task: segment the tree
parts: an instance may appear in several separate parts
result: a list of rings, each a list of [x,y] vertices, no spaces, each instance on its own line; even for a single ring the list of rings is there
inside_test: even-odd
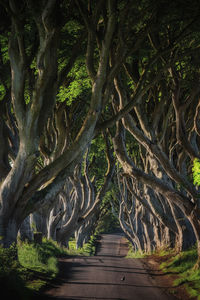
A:
[[[76,230],[80,233],[89,228],[88,224],[97,220],[99,212],[94,216],[94,206],[84,210],[80,213],[86,191],[91,192],[94,187],[92,172],[102,175],[99,171],[98,156],[90,152],[88,162],[93,162],[93,167],[84,174],[75,171],[82,161],[88,147],[99,146],[98,135],[103,132],[111,136],[116,157],[121,166],[117,182],[119,203],[115,202],[122,226],[131,240],[140,249],[150,250],[162,244],[170,244],[181,250],[188,235],[192,236],[190,243],[194,243],[193,232],[196,239],[200,258],[200,206],[198,190],[193,184],[192,171],[193,163],[199,159],[199,63],[199,23],[198,0],[191,3],[187,0],[180,6],[180,1],[126,1],[122,0],[92,1],[79,0],[73,1],[65,1],[45,0],[41,2],[30,0],[18,2],[14,0],[2,1],[0,8],[3,16],[0,22],[1,69],[0,96],[0,133],[2,144],[0,151],[0,175],[1,179],[0,194],[0,235],[3,236],[2,243],[7,246],[15,240],[21,224],[29,215],[39,210],[40,214],[48,218],[51,210],[51,230],[53,237],[59,223],[58,239],[63,242]],[[96,205],[104,195],[108,184],[97,179]],[[77,195],[66,202],[61,196],[70,180],[70,189]],[[71,216],[65,214],[66,206],[73,211]],[[109,173],[109,177],[115,168],[113,163]],[[61,212],[54,208],[57,202]],[[12,76],[10,81],[9,61]],[[91,155],[96,158],[96,162],[92,161]]]
[[[145,41],[146,54],[138,53],[136,60],[131,58],[124,64],[125,70],[131,80],[131,91],[127,84],[126,74],[122,73],[115,78],[115,85],[116,91],[114,98],[115,115],[106,125],[121,118],[124,127],[141,146],[141,156],[143,165],[138,161],[134,162],[126,150],[126,141],[122,126],[118,124],[116,134],[113,141],[116,154],[125,174],[153,190],[159,197],[163,196],[168,202],[180,237],[183,237],[182,225],[179,221],[180,208],[186,219],[191,223],[196,237],[198,252],[200,257],[199,230],[199,196],[193,184],[191,179],[188,175],[194,158],[199,156],[198,137],[195,131],[194,120],[195,110],[198,115],[199,82],[195,78],[197,74],[192,65],[188,63],[191,55],[197,52],[196,43],[190,45],[188,33],[192,32],[192,36],[196,42],[199,38],[196,28],[198,22],[197,15],[185,14],[178,17],[179,23],[175,22],[174,14],[171,21],[168,17],[158,21],[156,25],[169,24],[168,30],[163,29],[160,34],[155,30],[154,23],[149,32],[149,40]],[[192,77],[193,85],[189,82]],[[176,17],[179,12],[175,11]]]
[[[80,129],[67,149],[48,165],[36,172],[36,167],[41,154],[40,144],[56,103],[56,94],[66,78],[70,67],[75,59],[73,52],[67,63],[58,70],[58,55],[60,36],[63,25],[56,16],[61,15],[61,10],[72,9],[75,17],[80,14],[73,3],[65,3],[54,1],[43,1],[39,3],[34,1],[19,2],[12,0],[8,2],[1,2],[12,23],[9,41],[9,54],[12,76],[11,86],[12,106],[17,126],[17,137],[19,141],[19,148],[11,168],[3,177],[0,192],[1,205],[0,220],[0,235],[4,238],[0,241],[8,246],[15,241],[19,227],[25,218],[32,212],[43,205],[50,199],[57,195],[64,183],[67,177],[71,175],[75,166],[81,158],[93,136],[95,126],[101,113],[102,101],[102,92],[107,75],[109,53],[112,39],[116,24],[115,11],[115,1],[108,1],[105,7],[101,2],[94,11],[91,19],[94,27],[89,26],[87,14],[91,13],[84,8],[84,4],[79,1],[77,3],[84,18],[87,26],[89,36],[86,56],[88,57],[87,64],[92,84],[92,89],[90,102]],[[98,58],[96,62],[96,70],[90,62],[95,50],[91,42],[91,34],[94,43],[93,29],[97,28],[102,8],[105,13],[103,25],[105,29],[100,41]],[[80,35],[78,33],[75,41],[79,40]],[[65,15],[62,21],[66,24]]]

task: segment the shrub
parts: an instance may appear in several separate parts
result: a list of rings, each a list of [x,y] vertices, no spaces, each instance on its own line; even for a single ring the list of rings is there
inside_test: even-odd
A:
[[[0,286],[4,287],[1,290],[1,297],[5,296],[3,294],[5,290],[6,295],[5,293],[6,298],[25,300],[29,299],[29,292],[27,288],[26,290],[25,284],[25,280],[27,276],[26,270],[23,269],[17,259],[17,249],[16,245],[13,244],[10,248],[6,248],[0,247]]]

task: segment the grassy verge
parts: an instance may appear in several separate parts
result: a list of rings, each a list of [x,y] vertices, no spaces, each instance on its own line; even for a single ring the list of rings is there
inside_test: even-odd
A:
[[[174,285],[175,287],[181,285],[183,285],[186,289],[188,293],[191,297],[197,297],[198,300],[200,300],[200,269],[196,270],[194,266],[197,260],[197,252],[196,247],[194,247],[186,251],[184,251],[174,256],[173,256],[161,264],[161,269],[165,272],[169,272],[177,277],[174,281]]]
[[[185,287],[187,292],[190,297],[200,300],[200,269],[195,269],[194,267],[196,263],[197,259],[197,250],[196,246],[192,247],[192,248],[182,252],[176,255],[173,249],[166,249],[168,250],[163,249],[158,252],[147,254],[138,252],[134,252],[132,249],[131,243],[129,243],[129,251],[126,258],[139,258],[150,257],[155,260],[160,264],[160,268],[164,273],[168,273],[168,276],[174,276],[171,278],[176,278],[173,282],[174,288],[181,286]]]
[[[0,285],[6,293],[7,297],[15,299],[26,300],[31,299],[32,294],[38,291],[58,275],[58,258],[64,255],[82,255],[86,256],[93,255],[95,251],[95,242],[96,238],[92,237],[91,241],[81,249],[76,250],[75,241],[71,240],[69,244],[69,249],[61,247],[55,242],[51,240],[43,239],[41,244],[23,242],[19,242],[16,247],[15,244],[8,249],[0,248]]]
[[[61,247],[55,242],[51,240],[43,239],[43,242],[41,244],[27,243],[18,243],[18,260],[21,267],[23,269],[30,275],[26,278],[25,282],[25,286],[29,289],[35,291],[39,290],[43,286],[49,281],[56,277],[59,271],[57,265],[58,261],[58,257],[65,255],[66,253],[65,249]]]
[[[48,282],[54,278],[58,274],[57,259],[60,256],[66,254],[65,250],[57,245],[54,241],[43,240],[42,244],[29,243],[23,242],[19,242],[17,246],[13,245],[8,249],[0,248],[0,285],[4,287],[4,291],[6,291],[7,295],[14,298],[12,299],[19,299],[21,300],[30,298],[33,292],[37,291]]]

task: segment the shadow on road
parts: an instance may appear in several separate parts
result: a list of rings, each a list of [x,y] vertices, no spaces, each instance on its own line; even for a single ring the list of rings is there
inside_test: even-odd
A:
[[[59,264],[60,272],[58,278],[49,285],[48,289],[41,299],[55,299],[59,300],[70,299],[94,299],[125,300],[129,299],[156,300],[171,300],[175,298],[171,295],[169,298],[165,293],[170,287],[166,285],[156,284],[155,278],[164,275],[158,270],[152,270],[145,267],[140,259],[126,259],[124,258],[128,250],[127,243],[121,234],[113,234],[111,235],[103,235],[99,242],[97,254],[92,257],[72,257],[60,259]]]

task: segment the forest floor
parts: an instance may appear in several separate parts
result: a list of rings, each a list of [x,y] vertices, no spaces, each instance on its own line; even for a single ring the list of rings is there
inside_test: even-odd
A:
[[[128,250],[128,245],[125,239],[119,234],[107,234],[101,236],[96,256],[88,257],[78,257],[62,258],[60,261],[60,273],[58,277],[44,293],[41,299],[55,299],[59,300],[70,299],[107,299],[124,300],[128,299],[135,300],[175,300],[179,299],[184,300],[188,300],[189,298],[184,290],[180,287],[173,288],[172,283],[172,279],[167,274],[163,274],[159,267],[159,259],[153,256],[147,258],[137,259],[129,259],[125,258]]]

